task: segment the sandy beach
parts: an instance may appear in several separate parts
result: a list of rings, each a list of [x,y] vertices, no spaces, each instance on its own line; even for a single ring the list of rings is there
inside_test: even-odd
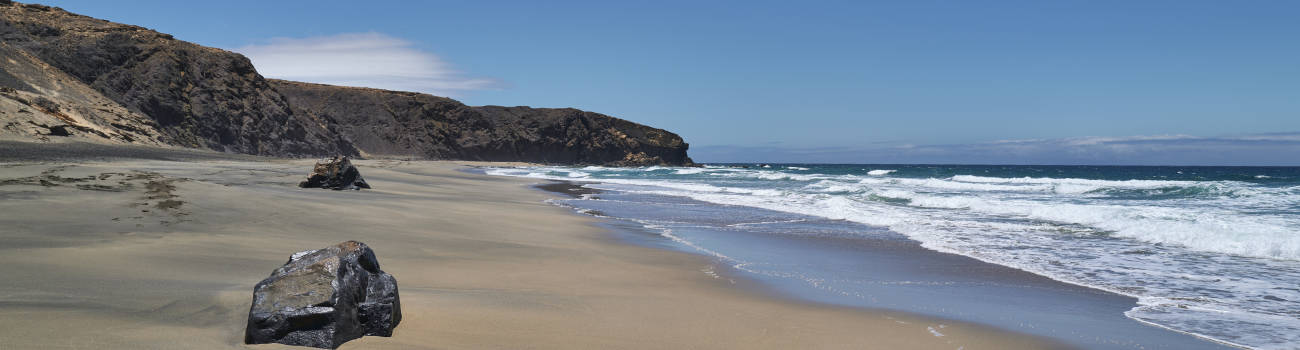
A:
[[[296,188],[313,161],[221,157],[151,157],[157,159],[45,160],[24,150],[24,157],[0,162],[0,250],[0,347],[18,349],[160,349],[291,348],[283,345],[242,345],[252,287],[295,252],[357,239],[375,249],[383,269],[398,278],[404,318],[392,338],[367,337],[344,344],[343,349],[753,348],[1006,349],[1055,348],[1057,343],[977,325],[898,313],[835,307],[790,301],[747,289],[745,282],[717,276],[709,258],[621,243],[592,219],[544,202],[555,195],[530,187],[535,181],[472,174],[457,170],[476,165],[468,162],[365,160],[356,162],[374,190],[338,191]]]

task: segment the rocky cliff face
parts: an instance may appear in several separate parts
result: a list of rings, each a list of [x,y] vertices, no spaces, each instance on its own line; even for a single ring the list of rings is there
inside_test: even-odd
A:
[[[671,132],[596,113],[569,108],[544,108],[484,106],[473,108],[484,115],[494,127],[492,133],[472,131],[463,136],[461,142],[470,152],[484,155],[484,160],[499,160],[503,157],[517,157],[538,162],[608,164],[626,166],[649,165],[688,165],[693,164],[687,153],[688,146],[681,137]]]
[[[336,130],[349,139],[361,150],[370,155],[425,157],[429,158],[576,164],[641,165],[681,165],[692,163],[686,154],[688,145],[677,134],[601,114],[573,109],[486,106],[470,107],[452,99],[417,93],[346,87],[275,80],[268,81],[286,97],[295,113],[315,115],[336,125]]]
[[[142,27],[114,23],[69,13],[58,8],[11,3],[0,5],[0,37],[8,49],[6,56],[14,55],[15,50],[35,58],[62,73],[89,87],[133,114],[147,116],[151,121],[138,126],[159,132],[151,138],[162,143],[248,154],[288,156],[335,153],[356,154],[349,143],[327,130],[324,124],[307,116],[293,114],[282,97],[257,73],[248,59],[238,54],[188,43]],[[136,125],[123,124],[118,129],[130,129]],[[37,94],[51,94],[41,89],[34,89]]]
[[[0,136],[6,136],[47,141],[57,138],[108,143],[131,143],[153,145],[169,144],[171,139],[159,132],[155,123],[147,117],[124,107],[74,78],[51,66],[31,55],[4,42],[0,42],[0,123]]]
[[[450,99],[425,94],[300,83],[264,79],[245,56],[223,50],[195,45],[142,27],[120,24],[69,13],[58,8],[0,1],[0,138],[38,140],[74,139],[94,142],[169,145],[269,156],[392,155],[428,158],[612,165],[689,164],[686,142],[672,133],[604,115],[571,109],[539,109],[524,107],[470,107]]]

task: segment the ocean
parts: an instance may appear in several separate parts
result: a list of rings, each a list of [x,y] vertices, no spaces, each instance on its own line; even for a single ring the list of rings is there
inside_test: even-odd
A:
[[[628,223],[662,238],[667,246],[715,257],[732,271],[708,271],[723,278],[753,277],[779,292],[828,303],[916,312],[1051,336],[1088,348],[1177,348],[1186,347],[1136,333],[1098,341],[1095,333],[1128,334],[1125,326],[1105,327],[1107,317],[1122,318],[1239,347],[1267,349],[1300,349],[1300,167],[1009,166],[937,165],[715,164],[697,168],[663,167],[621,168],[597,167],[501,167],[485,169],[488,174],[575,182],[596,192],[554,202],[575,210]],[[962,271],[952,255],[1009,268]],[[1098,301],[1070,310],[1056,309],[1064,303],[1052,298]],[[900,254],[911,246],[941,254],[918,260],[917,254]],[[949,300],[972,293],[982,295],[978,302]],[[1122,300],[1097,295],[1099,290],[1128,297]],[[1041,275],[1054,283],[1034,282]],[[1037,276],[1014,277],[1024,271]]]

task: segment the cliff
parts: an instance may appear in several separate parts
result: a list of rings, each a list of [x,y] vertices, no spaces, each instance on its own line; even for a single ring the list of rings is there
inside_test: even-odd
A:
[[[596,113],[575,110],[519,107],[470,107],[451,99],[424,94],[290,82],[263,78],[244,55],[176,40],[172,36],[136,26],[120,24],[69,13],[55,7],[0,1],[0,138],[54,142],[64,140],[203,148],[225,152],[290,157],[335,155],[408,156],[424,158],[616,165],[689,164],[686,142],[673,133]]]
[[[413,156],[429,158],[574,164],[601,164],[620,165],[691,164],[686,152],[688,146],[677,134],[597,113],[568,109],[487,106],[471,107],[451,99],[418,93],[335,86],[269,79],[272,86],[286,97],[295,113],[315,115],[336,125],[337,130],[368,155]]]
[[[324,124],[310,116],[293,114],[281,95],[271,88],[244,56],[223,50],[196,45],[141,27],[114,23],[69,13],[58,8],[11,3],[0,5],[0,39],[3,43],[6,61],[16,56],[27,56],[41,62],[39,69],[49,76],[67,76],[53,79],[64,85],[86,85],[99,95],[76,87],[71,95],[24,84],[5,85],[15,90],[41,96],[69,109],[126,109],[122,111],[101,112],[121,117],[124,122],[103,124],[92,118],[68,121],[72,129],[101,129],[128,135],[133,131],[158,143],[238,153],[278,156],[320,155],[334,153],[356,154],[349,143],[327,130]],[[6,72],[10,70],[10,62],[0,62]],[[131,123],[143,115],[148,120]],[[116,102],[106,106],[102,98]]]

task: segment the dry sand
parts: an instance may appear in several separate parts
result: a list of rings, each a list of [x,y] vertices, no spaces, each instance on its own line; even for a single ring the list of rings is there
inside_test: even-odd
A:
[[[527,187],[530,181],[460,173],[466,162],[357,161],[373,190],[339,191],[295,188],[310,167],[311,160],[185,160],[135,160],[0,163],[0,320],[0,349],[160,349],[291,348],[286,346],[241,344],[252,287],[296,251],[320,248],[346,240],[362,240],[375,250],[383,269],[398,278],[404,318],[392,338],[367,337],[344,344],[343,349],[531,349],[535,348],[666,349],[760,348],[999,349],[1060,347],[1052,342],[971,324],[894,313],[846,309],[783,300],[712,275],[713,263],[704,257],[619,243],[589,218],[543,202],[550,194]]]

